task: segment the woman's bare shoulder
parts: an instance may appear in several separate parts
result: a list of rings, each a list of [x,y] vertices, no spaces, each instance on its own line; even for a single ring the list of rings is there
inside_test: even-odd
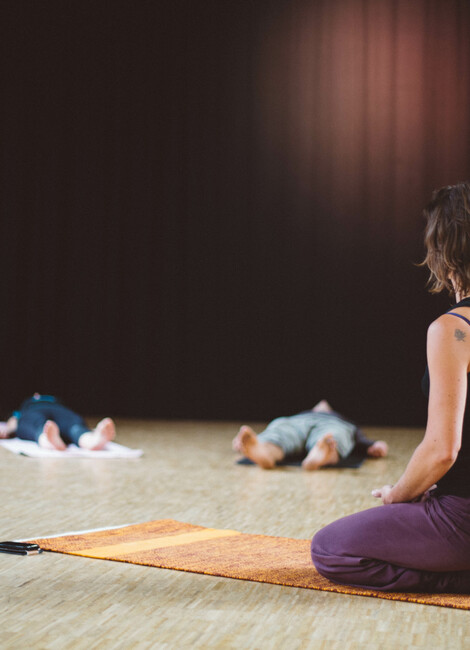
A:
[[[443,314],[431,323],[428,329],[427,345],[428,347],[428,361],[430,356],[437,358],[445,358],[447,362],[451,362],[453,357],[457,365],[463,364],[470,365],[470,325],[458,318],[449,314]]]
[[[451,330],[457,326],[467,327],[470,335],[470,308],[457,308],[443,314],[433,321],[429,326],[429,330],[433,331],[436,330],[437,332]],[[468,320],[468,324],[464,319],[464,318]]]
[[[447,313],[440,316],[431,323],[428,328],[428,336],[438,339],[442,337],[445,337],[452,333],[456,326],[460,326],[459,319]],[[470,325],[469,328],[469,335],[470,333]]]

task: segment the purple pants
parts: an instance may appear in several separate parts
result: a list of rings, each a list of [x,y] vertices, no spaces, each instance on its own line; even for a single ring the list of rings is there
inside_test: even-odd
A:
[[[422,503],[402,503],[375,507],[337,520],[319,531],[312,540],[311,552],[314,565],[320,574],[338,583],[384,591],[399,591],[463,593],[470,593],[470,498],[446,495],[432,497]]]

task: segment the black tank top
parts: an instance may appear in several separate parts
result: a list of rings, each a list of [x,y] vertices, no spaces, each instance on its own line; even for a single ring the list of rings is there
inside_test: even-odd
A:
[[[470,397],[467,389],[467,398],[463,426],[461,447],[456,461],[446,474],[438,481],[438,490],[439,494],[447,494],[470,497]],[[430,381],[428,366],[426,366],[425,373],[422,380],[422,388],[423,392],[427,398],[429,397]],[[467,297],[455,305],[445,313],[451,313],[455,308],[462,307],[470,307],[470,298]],[[457,314],[453,314],[469,324],[467,326],[462,323],[462,327],[466,327],[470,334],[470,321],[462,316]]]

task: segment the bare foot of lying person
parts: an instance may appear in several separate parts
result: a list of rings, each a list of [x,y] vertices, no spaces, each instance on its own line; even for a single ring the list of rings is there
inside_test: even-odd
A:
[[[336,465],[339,461],[339,455],[337,451],[336,442],[332,434],[326,433],[315,445],[310,451],[302,463],[302,467],[307,470],[314,470],[326,465]]]
[[[333,410],[329,403],[325,400],[322,400],[316,404],[312,409],[313,412],[324,412],[329,413],[327,412],[332,412]]]
[[[284,458],[284,453],[282,449],[273,443],[259,441],[256,433],[248,426],[244,425],[240,429],[237,435],[232,442],[232,446],[234,450],[239,452],[260,466],[265,469],[272,469],[276,463]]]
[[[382,441],[375,441],[367,450],[367,455],[375,458],[379,458],[384,457],[388,455],[388,446],[386,442]]]
[[[100,450],[110,441],[114,439],[116,435],[114,421],[110,418],[105,418],[99,422],[94,430],[85,433],[80,436],[78,443],[79,447],[90,450]]]
[[[40,447],[47,449],[53,449],[62,451],[66,449],[66,445],[60,436],[59,426],[53,421],[47,420],[44,425],[42,432],[38,439],[38,443]]]

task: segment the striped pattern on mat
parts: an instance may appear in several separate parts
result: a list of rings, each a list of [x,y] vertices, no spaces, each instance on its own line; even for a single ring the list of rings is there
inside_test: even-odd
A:
[[[320,576],[310,561],[310,540],[304,540],[242,533],[231,530],[221,530],[183,523],[168,518],[114,529],[31,540],[39,544],[44,550],[94,558],[126,562],[142,565],[273,584],[410,602],[470,610],[470,595],[444,594],[390,593],[339,585]]]

